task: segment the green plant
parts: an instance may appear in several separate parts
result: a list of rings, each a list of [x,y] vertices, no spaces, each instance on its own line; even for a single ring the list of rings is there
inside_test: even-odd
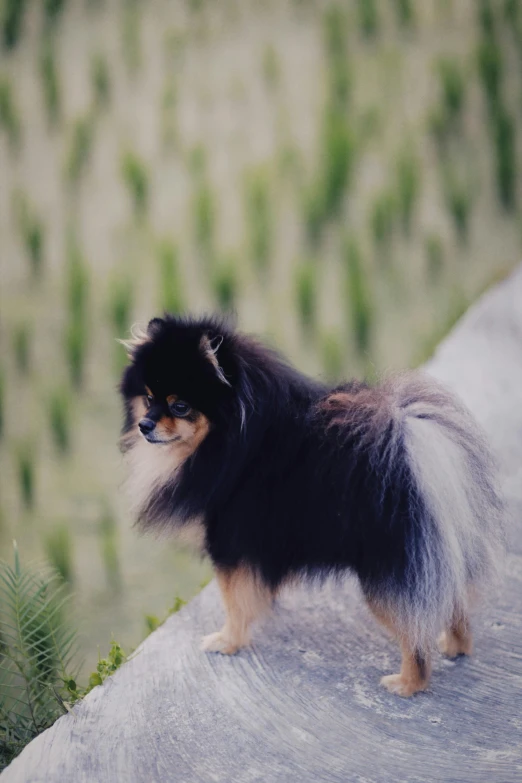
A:
[[[69,529],[66,526],[62,525],[57,527],[45,536],[44,543],[46,554],[50,563],[55,570],[65,582],[72,582],[73,578],[72,551],[72,540]]]
[[[339,4],[331,4],[325,11],[323,17],[323,36],[327,55],[330,62],[337,61],[345,59],[347,51],[347,42],[346,29],[347,25],[346,14]]]
[[[134,304],[134,289],[132,279],[128,276],[119,274],[112,279],[109,291],[108,314],[113,335],[119,338],[128,333],[131,323],[131,317]],[[123,367],[126,362],[126,354],[124,349],[120,342],[116,342],[115,368],[119,372]]]
[[[108,105],[110,97],[111,88],[108,64],[106,59],[99,51],[92,56],[90,70],[93,95],[95,104],[98,109]]]
[[[72,383],[78,388],[82,386],[83,380],[88,338],[88,313],[89,281],[88,266],[83,256],[76,237],[73,232],[69,232],[66,245],[67,263],[67,300],[68,318],[65,334],[65,350],[68,367]]]
[[[334,217],[340,209],[345,189],[348,187],[352,174],[354,159],[354,140],[352,132],[343,114],[335,110],[326,111],[323,133],[323,192],[325,216]]]
[[[453,220],[456,232],[458,237],[461,242],[466,242],[469,235],[469,226],[472,203],[472,193],[469,183],[459,176],[453,171],[448,171],[445,176],[444,187],[444,192],[447,208]]]
[[[76,319],[69,322],[66,327],[65,332],[64,346],[67,364],[71,381],[76,388],[80,388],[83,384],[85,363],[87,351],[87,336],[85,326]]]
[[[395,0],[396,11],[398,20],[402,27],[410,27],[414,24],[415,20],[414,4],[413,0]]]
[[[131,151],[126,151],[122,157],[121,162],[121,172],[123,180],[129,192],[134,209],[136,215],[141,216],[146,212],[148,206],[149,186],[149,179],[144,161],[135,153]]]
[[[345,107],[350,96],[352,84],[352,79],[348,56],[347,27],[346,13],[337,5],[333,5],[327,8],[323,16],[323,35],[328,65],[328,103],[332,108],[341,109]]]
[[[43,224],[30,205],[24,192],[17,190],[13,197],[13,210],[17,226],[31,266],[31,270],[34,277],[38,277],[41,271],[43,265],[44,245],[44,237],[45,233]]]
[[[516,142],[516,130],[514,118],[500,102],[493,115],[493,132],[496,163],[496,174],[498,195],[503,208],[507,210],[513,210],[516,205],[517,171]]]
[[[342,375],[344,362],[342,341],[336,333],[331,332],[323,336],[321,347],[322,349],[322,363],[327,379],[333,382],[340,380]]]
[[[24,225],[24,241],[30,261],[32,270],[34,276],[38,276],[42,268],[43,260],[44,234],[44,227],[41,221],[33,214],[29,214],[27,220]]]
[[[369,38],[375,36],[379,27],[379,20],[376,0],[357,0],[359,21],[360,28],[365,37]]]
[[[515,28],[517,25],[521,17],[520,12],[521,7],[520,4],[520,0],[504,0],[503,8],[504,16],[509,25]]]
[[[345,280],[346,300],[351,321],[351,328],[357,351],[360,356],[366,354],[370,347],[373,330],[374,312],[371,290],[369,286],[362,255],[358,244],[352,236],[344,241],[344,260],[346,276]]]
[[[118,275],[113,278],[110,288],[109,297],[109,319],[115,336],[121,336],[127,333],[129,330],[134,300],[134,290],[131,278],[127,276]]]
[[[452,330],[455,325],[469,307],[470,301],[460,289],[454,289],[451,295],[445,313],[439,316],[437,326],[422,342],[414,362],[415,367],[429,360],[437,347],[448,333]]]
[[[479,75],[490,112],[494,111],[500,98],[501,84],[503,73],[503,65],[501,48],[495,41],[486,39],[480,42],[477,55]]]
[[[272,89],[276,88],[280,80],[280,62],[276,51],[273,45],[269,44],[265,47],[263,55],[263,73],[266,84]]]
[[[348,59],[336,62],[330,65],[328,76],[328,89],[330,105],[336,109],[343,109],[347,106],[352,90],[352,86],[353,80],[349,62]]]
[[[23,375],[28,372],[30,361],[30,345],[32,334],[31,324],[25,322],[21,322],[13,329],[13,350],[18,371]]]
[[[411,146],[402,151],[399,156],[397,162],[397,184],[396,189],[397,197],[397,208],[401,219],[403,230],[406,235],[410,234],[413,210],[419,193],[420,185],[420,163]]]
[[[33,508],[35,499],[35,470],[36,460],[33,445],[28,441],[19,444],[16,453],[18,481],[22,503],[27,510]]]
[[[259,271],[263,273],[267,271],[272,248],[273,234],[273,219],[268,176],[266,170],[262,168],[257,168],[249,172],[246,179],[246,218],[249,243],[251,255]]]
[[[428,114],[427,121],[428,130],[438,147],[440,152],[445,152],[450,134],[452,124],[451,119],[448,114],[445,104],[439,104],[431,109]]]
[[[180,64],[184,53],[186,42],[186,36],[180,29],[172,28],[166,31],[164,39],[164,49],[168,68],[171,69],[177,68]]]
[[[177,139],[176,107],[177,105],[177,91],[175,82],[169,74],[163,90],[162,101],[162,133],[163,143],[168,146],[175,146]]]
[[[16,543],[14,549],[14,566],[0,562],[0,634],[2,642],[0,673],[0,765],[6,765],[32,739],[52,724],[67,708],[64,700],[68,698],[72,685],[76,687],[72,662],[77,649],[75,632],[70,627],[66,615],[68,596],[53,571],[30,569],[21,565]]]
[[[299,187],[302,181],[302,176],[304,170],[302,152],[292,143],[284,143],[278,147],[277,154],[277,167],[279,176],[281,181],[287,180]]]
[[[5,410],[5,374],[2,368],[0,366],[0,440],[2,439],[4,432]]]
[[[70,319],[85,322],[87,314],[87,308],[89,288],[89,274],[88,265],[85,260],[75,235],[72,231],[68,233],[66,244],[67,276],[67,304]]]
[[[206,150],[202,144],[198,144],[190,149],[188,162],[189,168],[192,174],[195,178],[202,177],[206,170],[207,164],[207,154]]]
[[[139,15],[140,3],[136,0],[124,0],[122,11],[123,15],[122,22],[122,38],[123,58],[129,72],[132,74],[136,73],[141,65],[142,60],[140,34],[140,19]]]
[[[325,111],[321,141],[320,168],[312,185],[306,195],[304,208],[308,237],[314,242],[318,240],[325,222],[338,216],[341,209],[345,193],[351,181],[355,158],[355,142],[352,130],[343,111],[330,107]]]
[[[80,691],[78,695],[82,697],[88,693],[95,687],[102,684],[106,679],[114,674],[122,665],[126,661],[127,657],[121,646],[114,640],[112,640],[107,658],[99,658],[96,670],[90,675],[88,687],[84,690]]]
[[[237,300],[239,284],[237,259],[233,256],[228,256],[218,262],[212,277],[213,288],[216,301],[220,309],[225,312],[232,311]]]
[[[66,0],[43,0],[43,9],[46,20],[48,25],[55,23],[64,9],[66,4]]]
[[[65,170],[66,176],[70,184],[76,184],[84,172],[89,161],[92,151],[94,136],[94,126],[92,113],[76,119],[72,127],[66,159]]]
[[[11,49],[15,47],[20,37],[22,29],[27,0],[4,0],[0,8],[0,27],[2,34],[2,40],[3,44],[6,49]]]
[[[118,535],[116,519],[107,505],[102,514],[99,525],[99,532],[102,558],[104,565],[108,583],[113,590],[118,590],[121,585],[121,574],[118,550]]]
[[[491,39],[495,36],[496,30],[496,26],[495,17],[491,3],[491,0],[478,0],[477,4],[479,23],[483,34],[486,39]]]
[[[193,209],[194,231],[195,237],[200,249],[204,251],[207,255],[210,254],[213,244],[216,220],[216,204],[214,196],[209,184],[202,180],[197,184],[193,200]]]
[[[309,186],[304,192],[303,201],[303,218],[305,226],[307,239],[313,246],[317,245],[320,239],[323,225],[325,219],[324,208],[324,200],[322,190],[319,186],[318,180]]]
[[[168,616],[176,613],[180,611],[182,607],[186,605],[187,601],[178,596],[175,596],[172,606],[168,610]],[[206,585],[202,584],[201,589]]]
[[[48,404],[48,413],[51,432],[53,441],[57,451],[61,454],[65,454],[70,450],[71,440],[71,397],[67,390],[60,387],[50,394]]]
[[[445,57],[438,61],[438,72],[441,86],[443,103],[448,117],[453,121],[458,120],[462,114],[465,98],[465,82],[462,70],[457,61],[453,58]]]
[[[439,235],[432,233],[425,238],[425,253],[427,261],[428,278],[433,282],[439,279],[443,271],[444,259],[444,251],[442,241]]]
[[[186,601],[178,596],[177,595],[174,599],[173,605],[169,608],[165,617],[161,618],[155,615],[149,614],[145,615],[146,635],[148,635],[159,628],[172,614],[179,612],[182,607],[186,605]],[[200,586],[202,590],[204,585]]]
[[[178,250],[175,244],[169,239],[165,239],[159,242],[157,252],[159,266],[160,288],[160,304],[162,309],[166,312],[174,314],[179,313],[183,310],[183,301],[181,279],[180,279],[178,259]]]
[[[371,225],[371,230],[376,244],[382,248],[390,241],[393,233],[394,220],[396,211],[396,202],[391,191],[387,189],[378,194],[374,201],[371,211],[370,221]]]
[[[16,149],[19,145],[21,133],[21,124],[19,114],[13,94],[11,83],[5,75],[0,80],[0,125],[4,130],[13,149]]]
[[[155,615],[145,614],[146,637],[147,636],[161,626],[163,621],[159,617]]]
[[[313,332],[316,325],[317,311],[317,272],[315,263],[311,260],[307,260],[299,263],[296,269],[295,284],[297,309],[302,328],[309,333]]]
[[[61,107],[61,96],[58,73],[55,58],[52,39],[46,36],[40,56],[40,74],[45,105],[49,122],[52,125],[56,125],[60,115]]]

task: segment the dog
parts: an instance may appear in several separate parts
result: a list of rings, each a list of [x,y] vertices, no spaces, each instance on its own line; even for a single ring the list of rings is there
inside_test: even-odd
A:
[[[291,582],[355,573],[371,613],[396,637],[402,652],[401,672],[384,676],[380,683],[391,692],[406,697],[427,688],[431,671],[431,655],[437,635],[442,651],[451,657],[471,653],[470,603],[492,580],[503,543],[503,508],[493,458],[478,426],[460,400],[430,377],[416,370],[402,373],[374,385],[353,381],[333,388],[305,376],[256,339],[239,333],[221,317],[165,317],[152,319],[146,329],[125,342],[130,361],[120,382],[125,411],[121,445],[129,464],[129,486],[136,517],[143,528],[162,529],[192,536],[213,564],[226,610],[225,627],[203,639],[203,650],[232,654],[250,643],[250,625],[268,611],[281,587]]]

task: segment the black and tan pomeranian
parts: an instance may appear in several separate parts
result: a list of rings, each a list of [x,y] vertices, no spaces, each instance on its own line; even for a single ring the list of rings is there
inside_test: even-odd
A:
[[[305,377],[256,340],[238,333],[219,318],[182,318],[168,316],[151,320],[146,331],[126,343],[131,361],[120,384],[126,413],[121,443],[130,463],[129,486],[138,519],[143,526],[193,534],[213,563],[227,613],[223,629],[203,639],[203,650],[232,654],[249,643],[249,626],[269,609],[279,589],[287,583],[349,572],[356,574],[371,612],[393,633],[402,648],[402,670],[380,680],[389,691],[406,697],[428,686],[432,645],[440,631],[442,651],[451,656],[471,653],[472,641],[468,614],[471,597],[489,582],[502,541],[502,503],[496,488],[493,461],[479,428],[463,405],[433,379],[419,372],[407,372],[373,386],[355,381],[333,388]]]

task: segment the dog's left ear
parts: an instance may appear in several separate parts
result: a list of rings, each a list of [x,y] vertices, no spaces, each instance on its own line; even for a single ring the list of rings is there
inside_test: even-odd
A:
[[[219,380],[227,386],[231,386],[230,382],[227,379],[217,357],[217,353],[223,341],[223,336],[217,335],[211,337],[207,334],[204,334],[201,339],[199,345],[204,357],[211,363]]]
[[[162,319],[157,317],[150,320],[147,327],[147,333],[148,337],[152,339],[158,335],[161,331],[165,324],[165,321]]]

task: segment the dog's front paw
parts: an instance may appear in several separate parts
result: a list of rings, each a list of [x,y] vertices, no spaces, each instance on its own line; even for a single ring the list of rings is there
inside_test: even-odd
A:
[[[404,697],[409,697],[418,691],[424,689],[424,687],[407,680],[408,679],[403,678],[401,674],[393,674],[391,675],[387,675],[381,678],[380,683],[385,688],[391,693]]]
[[[240,645],[232,641],[222,630],[203,637],[201,645],[201,650],[208,652],[216,652],[227,655],[232,655],[236,653],[240,647]]]

